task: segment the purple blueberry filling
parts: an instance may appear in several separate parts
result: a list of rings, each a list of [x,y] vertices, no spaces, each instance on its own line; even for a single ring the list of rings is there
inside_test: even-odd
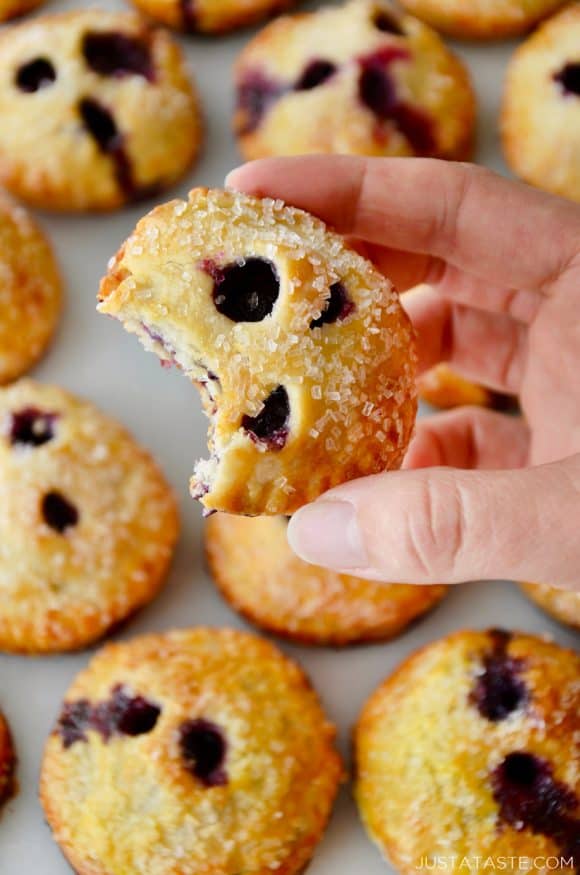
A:
[[[185,722],[180,728],[179,735],[180,750],[190,772],[207,788],[226,785],[228,778],[224,767],[227,747],[223,733],[217,725],[202,718]]]
[[[47,58],[38,58],[21,66],[16,73],[15,83],[20,90],[26,93],[34,93],[53,84],[56,80],[57,76],[56,71],[52,63]]]
[[[580,63],[569,63],[558,73],[554,75],[554,79],[562,88],[565,94],[570,94],[580,96]]]
[[[113,689],[109,700],[96,706],[93,710],[92,719],[92,727],[106,739],[115,734],[125,735],[133,737],[148,733],[153,730],[161,712],[160,708],[140,696],[130,696],[121,685],[116,685]]]
[[[106,154],[113,154],[120,147],[121,139],[117,126],[110,112],[95,100],[86,97],[79,103],[79,109],[83,124],[97,145],[100,151]]]
[[[403,135],[417,154],[431,154],[436,147],[431,122],[427,115],[399,100],[393,79],[386,68],[392,61],[408,59],[409,55],[406,50],[392,47],[361,59],[361,70],[359,78],[359,99],[380,121],[391,121]]]
[[[65,750],[78,741],[87,741],[87,731],[92,730],[100,734],[105,742],[115,735],[124,735],[133,737],[148,733],[153,730],[161,713],[161,708],[140,696],[130,696],[121,685],[117,685],[112,689],[110,698],[94,705],[85,699],[65,704],[57,723],[56,731],[61,737]]]
[[[83,699],[78,701],[65,703],[59,717],[56,729],[57,733],[61,736],[63,746],[67,749],[77,742],[87,740],[86,735],[86,731],[90,723],[91,710],[91,706],[88,700]]]
[[[75,506],[68,501],[62,494],[56,491],[51,491],[44,495],[41,508],[44,521],[51,528],[60,534],[64,534],[68,529],[76,526],[79,519],[79,513]]]
[[[348,297],[345,287],[342,283],[336,282],[330,288],[330,294],[325,307],[321,314],[318,318],[311,321],[310,326],[311,329],[321,327],[326,324],[331,324],[345,319],[354,309],[354,304]]]
[[[114,164],[117,181],[120,188],[131,199],[147,194],[137,191],[133,182],[130,162],[124,146],[123,136],[119,131],[112,114],[96,100],[89,98],[83,98],[79,104],[79,112],[85,129],[93,139],[101,153],[110,156]]]
[[[397,97],[393,81],[389,74],[381,66],[370,64],[362,69],[359,80],[359,95],[362,102],[378,116],[383,119],[391,118],[397,104]]]
[[[35,447],[39,447],[53,439],[54,435],[54,425],[58,415],[54,413],[46,413],[34,407],[28,407],[12,414],[9,436],[12,445],[23,445]]]
[[[203,262],[203,268],[214,278],[213,298],[216,309],[234,322],[260,322],[271,313],[280,291],[279,278],[274,266],[270,261],[256,257],[250,257],[221,268],[207,262]]]
[[[252,70],[239,80],[237,86],[237,105],[243,116],[243,120],[237,132],[241,135],[245,135],[251,133],[257,129],[261,122],[263,117],[270,108],[286,91],[287,87],[269,78],[258,70]]]
[[[337,68],[335,64],[326,60],[321,59],[311,61],[305,68],[294,86],[294,90],[299,91],[310,90],[322,84],[335,74]]]
[[[406,36],[395,16],[388,13],[384,10],[377,10],[373,17],[372,22],[373,24],[379,31],[392,34],[398,36]]]
[[[498,722],[505,719],[512,713],[526,704],[528,696],[525,684],[519,675],[524,667],[523,661],[509,656],[507,650],[511,636],[503,630],[491,630],[492,650],[483,659],[483,670],[477,679],[475,686],[470,695],[470,702],[475,705],[485,718],[493,722]]]
[[[179,5],[181,13],[184,30],[191,33],[197,30],[197,16],[195,6],[195,0],[179,0]]]
[[[141,39],[112,32],[94,32],[85,35],[82,48],[85,59],[89,67],[95,72],[102,76],[121,77],[132,75],[138,75],[152,82],[154,78],[154,70],[149,46]]]
[[[264,406],[258,415],[254,417],[244,415],[242,419],[242,428],[250,435],[251,439],[258,443],[264,444],[271,450],[280,450],[285,446],[289,432],[289,426],[290,408],[288,395],[286,389],[282,386],[278,386],[268,397],[264,402]]]
[[[499,804],[499,819],[518,831],[529,829],[532,833],[546,836],[554,841],[561,849],[564,856],[574,858],[573,868],[580,871],[580,803],[573,791],[564,784],[554,778],[552,764],[535,755],[524,751],[514,751],[507,755],[492,773],[491,778],[494,799]]]

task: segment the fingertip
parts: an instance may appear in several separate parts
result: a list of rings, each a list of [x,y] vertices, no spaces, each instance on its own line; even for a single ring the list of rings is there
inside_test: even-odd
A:
[[[225,178],[225,185],[227,189],[238,191],[247,191],[252,177],[252,168],[259,162],[251,161],[236,167],[229,171]]]
[[[289,522],[287,536],[290,547],[301,559],[309,563],[339,570],[363,567],[367,566],[367,557],[360,530],[355,506],[349,501],[322,499],[301,508],[292,517]]]

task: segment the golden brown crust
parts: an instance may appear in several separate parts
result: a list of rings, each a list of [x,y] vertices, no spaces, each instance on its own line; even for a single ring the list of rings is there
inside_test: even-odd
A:
[[[296,0],[190,0],[189,6],[181,0],[132,0],[135,7],[152,18],[174,29],[187,32],[195,32],[216,35],[243,28],[257,23],[263,19],[283,12],[295,4]]]
[[[468,0],[400,0],[402,6],[409,12],[443,33],[459,38],[482,40],[491,40],[512,37],[525,32],[561,7],[568,0]]]
[[[180,48],[166,31],[151,29],[135,14],[90,9],[40,17],[17,25],[0,34],[0,114],[5,121],[0,130],[0,180],[9,190],[33,206],[53,210],[111,210],[170,186],[183,176],[199,152],[202,136],[199,103]],[[142,67],[120,76],[92,69],[81,49],[86,34],[116,33],[139,41],[147,58]],[[30,93],[15,86],[13,71],[21,69],[38,55],[52,65],[54,78]],[[100,112],[109,113],[110,121],[96,124],[100,133],[92,133],[81,109],[87,99],[98,105]],[[119,136],[106,132],[113,125]]]
[[[244,48],[235,67],[238,101],[233,123],[240,149],[246,159],[309,153],[340,153],[379,156],[428,155],[447,159],[468,160],[473,152],[476,99],[467,68],[442,42],[436,33],[411,16],[402,16],[385,0],[355,0],[343,6],[280,18],[268,25]],[[371,92],[376,95],[382,88],[391,88],[396,96],[396,105],[385,112],[363,99],[362,82],[366,71],[372,73]],[[332,65],[334,69],[320,81],[304,86],[299,83],[313,61]],[[377,28],[375,21],[382,15],[392,19],[399,34]],[[383,75],[386,83],[374,80]]]
[[[541,584],[529,583],[521,583],[520,587],[529,598],[550,615],[562,623],[575,629],[580,629],[580,592],[560,589]]]
[[[117,317],[145,346],[166,361],[177,363],[194,382],[203,384],[206,410],[212,422],[209,439],[212,459],[196,464],[191,490],[207,509],[252,515],[290,513],[338,483],[399,466],[412,433],[416,411],[415,358],[412,329],[395,292],[386,278],[315,217],[279,202],[220,190],[194,189],[187,202],[174,201],[156,208],[144,218],[113,260],[101,286],[99,311]],[[271,267],[275,299],[266,315],[245,322],[229,317],[214,304],[214,293],[229,271],[253,259]],[[279,443],[254,435],[247,419],[259,417],[272,393],[286,392],[288,414],[278,434]],[[333,321],[316,326],[335,286],[343,288],[346,310]],[[243,272],[230,294],[235,302],[244,294]]]
[[[16,758],[10,730],[4,715],[0,712],[0,808],[12,798],[15,792],[15,776]]]
[[[578,43],[580,39],[580,4],[573,3],[543,25],[516,50],[508,68],[504,92],[501,122],[502,142],[506,159],[512,170],[526,182],[553,193],[580,202],[580,97],[574,93],[568,93],[558,78],[569,64],[578,63]]]
[[[443,409],[450,409],[454,407],[465,405],[472,405],[484,407],[492,407],[494,403],[494,394],[488,389],[465,378],[445,363],[440,363],[419,376],[417,381],[419,398],[430,405]]]
[[[151,457],[117,424],[89,404],[59,389],[25,380],[0,391],[0,583],[2,590],[0,605],[0,650],[31,653],[57,652],[86,647],[153,599],[165,580],[178,532],[177,506],[171,490]],[[46,429],[51,438],[35,446],[31,436]]]
[[[0,0],[0,23],[11,19],[20,17],[43,4],[46,0]]]
[[[62,283],[58,266],[49,241],[29,214],[0,191],[0,265],[1,277],[0,300],[0,385],[8,383],[20,376],[30,368],[44,355],[53,336],[60,313],[62,302]]]
[[[355,732],[358,806],[369,834],[402,875],[414,872],[421,859],[453,854],[458,859],[517,857],[558,856],[566,851],[553,836],[527,828],[523,816],[521,828],[511,826],[501,814],[493,777],[512,752],[533,756],[543,770],[570,793],[580,793],[580,758],[569,753],[577,749],[578,717],[580,705],[580,655],[541,638],[515,633],[495,632],[462,631],[428,645],[409,657],[374,693],[363,708]],[[485,708],[502,707],[493,715]],[[573,872],[568,865],[560,871]]]
[[[250,518],[216,513],[207,520],[205,542],[207,560],[214,580],[231,606],[253,623],[277,635],[303,643],[337,646],[393,638],[413,621],[438,604],[446,593],[446,587],[375,583],[310,565],[301,560],[291,551],[286,538],[286,522],[285,518],[267,517]]]
[[[235,630],[198,628],[148,636],[102,649],[68,691],[66,702],[103,703],[119,683],[129,696],[140,696],[160,710],[153,728],[132,737],[117,731],[105,742],[97,730],[88,728],[83,739],[65,745],[56,731],[47,742],[41,777],[41,800],[54,837],[80,875],[109,875],[113,872],[135,875],[223,875],[244,871],[265,875],[274,872],[297,875],[309,861],[324,830],[342,774],[342,765],[334,747],[334,728],[327,722],[316,696],[303,672],[268,642]],[[180,746],[184,726],[201,720],[220,733],[226,749],[219,766],[220,782],[204,783],[188,766]]]

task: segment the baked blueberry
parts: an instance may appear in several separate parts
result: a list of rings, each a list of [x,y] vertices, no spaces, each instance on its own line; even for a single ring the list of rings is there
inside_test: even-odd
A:
[[[43,496],[42,503],[42,516],[46,524],[57,532],[61,534],[65,533],[68,529],[73,528],[77,525],[79,518],[79,514],[77,508],[64,496],[59,492],[55,490],[47,493]]]
[[[280,283],[275,267],[270,261],[256,257],[248,257],[220,268],[214,265],[212,273],[214,280],[213,299],[217,310],[235,322],[260,322],[270,314],[279,295]]]
[[[16,84],[20,91],[27,93],[34,93],[53,84],[56,80],[57,76],[56,71],[52,63],[47,58],[39,58],[24,64],[18,70],[16,76]]]
[[[87,64],[93,71],[103,76],[122,77],[130,75],[138,75],[152,82],[154,78],[154,67],[148,42],[145,38],[139,38],[116,32],[100,32],[89,32],[84,37],[82,51]]]
[[[289,433],[290,406],[287,390],[282,386],[277,386],[265,400],[261,411],[254,417],[246,415],[242,418],[242,427],[257,442],[265,445],[272,450],[280,450],[285,446]]]
[[[10,441],[13,446],[23,446],[38,447],[52,440],[55,434],[55,424],[57,417],[54,413],[42,411],[33,407],[27,407],[12,414],[10,432],[9,431]]]
[[[221,786],[227,783],[227,776],[224,766],[227,747],[223,733],[213,722],[198,718],[183,724],[180,728],[180,749],[189,771],[207,787]]]

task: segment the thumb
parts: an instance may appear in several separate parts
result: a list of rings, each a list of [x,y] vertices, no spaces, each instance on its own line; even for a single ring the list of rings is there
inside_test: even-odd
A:
[[[306,561],[375,580],[406,583],[456,583],[476,579],[508,579],[539,582],[561,587],[580,588],[580,542],[577,532],[580,515],[580,454],[558,462],[533,468],[499,471],[484,471],[435,468],[384,473],[343,484],[296,512],[289,523],[288,539],[295,552]]]

